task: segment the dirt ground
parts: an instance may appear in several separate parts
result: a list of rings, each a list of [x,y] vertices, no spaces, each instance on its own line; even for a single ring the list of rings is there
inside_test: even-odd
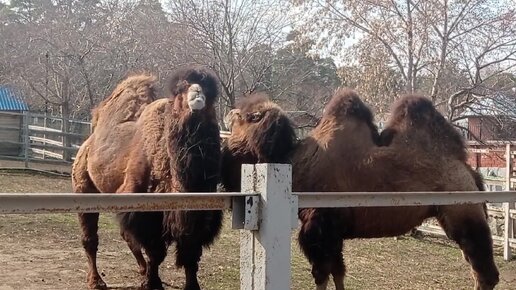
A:
[[[80,234],[75,214],[50,214],[48,215],[0,215],[0,290],[29,289],[86,289],[86,259],[80,244]],[[463,261],[460,251],[452,244],[440,239],[426,237],[420,240],[404,236],[397,239],[389,238],[383,239],[347,241],[345,253],[348,271],[346,282],[347,289],[472,289],[472,284],[467,263]],[[99,268],[111,289],[138,289],[141,280],[137,272],[136,264],[127,247],[118,234],[118,230],[112,215],[104,215],[101,220],[100,231]],[[230,229],[227,217],[223,232],[216,244],[204,253],[199,276],[203,289],[239,289],[239,275],[238,232]],[[62,178],[51,176],[5,172],[0,171],[0,192],[67,192],[71,191],[69,178]],[[299,251],[293,235],[292,269],[293,273],[292,289],[314,289],[308,264]],[[173,266],[173,249],[169,249],[169,256],[161,266],[161,276],[166,285],[166,289],[181,289],[184,282],[183,273]],[[497,289],[516,289],[516,261],[503,262],[498,248],[496,261],[501,273],[501,281]]]

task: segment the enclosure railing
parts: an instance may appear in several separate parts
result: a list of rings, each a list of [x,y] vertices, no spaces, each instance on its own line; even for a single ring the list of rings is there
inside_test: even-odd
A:
[[[29,168],[29,163],[35,161],[41,161],[45,163],[62,164],[69,165],[77,152],[80,145],[91,132],[91,124],[88,122],[26,111],[20,112],[14,112],[0,111],[0,118],[4,119],[0,127],[0,146],[0,157],[6,159],[19,160],[25,163],[25,168]]]
[[[32,168],[31,163],[58,165],[63,165],[59,168],[59,171],[69,172],[73,161],[78,151],[80,146],[92,132],[91,122],[65,118],[46,114],[41,114],[28,111],[20,112],[0,111],[0,155],[0,159],[20,161],[21,166],[15,166],[18,168]],[[229,131],[221,131],[219,136],[223,139],[229,136]],[[42,166],[51,170],[57,170],[52,166]]]
[[[316,192],[292,192],[291,165],[279,164],[258,164],[242,166],[242,193],[194,193],[130,194],[46,194],[36,193],[20,194],[0,193],[0,214],[64,213],[77,212],[116,212],[139,211],[232,209],[232,221],[234,229],[243,229],[240,233],[240,289],[255,290],[290,289],[291,267],[291,238],[292,230],[298,227],[297,214],[298,208],[329,207],[357,207],[402,206],[469,204],[487,202],[516,202],[516,191],[502,191],[490,192],[482,191],[460,192],[334,192],[330,193]],[[510,241],[505,241],[504,258],[510,258]]]

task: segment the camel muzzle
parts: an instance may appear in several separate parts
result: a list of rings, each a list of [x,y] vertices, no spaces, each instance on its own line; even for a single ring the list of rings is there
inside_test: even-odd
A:
[[[204,108],[206,104],[206,98],[202,91],[202,89],[198,84],[194,84],[189,87],[187,97],[188,101],[188,105],[191,111],[195,111],[200,110]]]

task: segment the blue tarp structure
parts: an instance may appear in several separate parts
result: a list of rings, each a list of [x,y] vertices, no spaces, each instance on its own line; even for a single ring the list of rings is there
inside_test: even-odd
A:
[[[0,86],[0,111],[25,111],[29,110],[29,108],[27,104],[21,100],[21,98],[15,94],[15,91],[14,91],[8,87],[4,86]]]

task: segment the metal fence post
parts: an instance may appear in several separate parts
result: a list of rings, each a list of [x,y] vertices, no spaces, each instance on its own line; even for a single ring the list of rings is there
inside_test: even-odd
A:
[[[242,165],[242,193],[259,194],[258,229],[254,230],[241,230],[240,237],[240,290],[271,290],[290,289],[291,275],[291,249],[292,215],[294,206],[297,213],[297,197],[292,195],[291,178],[291,166],[283,164],[257,164],[255,165]]]
[[[513,226],[514,222],[512,218],[510,213],[514,206],[514,202],[505,202],[504,205],[504,229],[503,252],[504,260],[508,261],[512,258],[512,254],[510,245],[510,241],[513,237]],[[505,152],[506,160],[506,179],[505,190],[510,192],[511,188],[512,165],[511,146],[512,145],[508,144],[506,146],[506,154]]]
[[[23,130],[24,134],[23,134],[24,154],[24,164],[25,168],[29,168],[29,151],[30,141],[29,134],[29,130],[30,112],[28,111],[23,111]]]

